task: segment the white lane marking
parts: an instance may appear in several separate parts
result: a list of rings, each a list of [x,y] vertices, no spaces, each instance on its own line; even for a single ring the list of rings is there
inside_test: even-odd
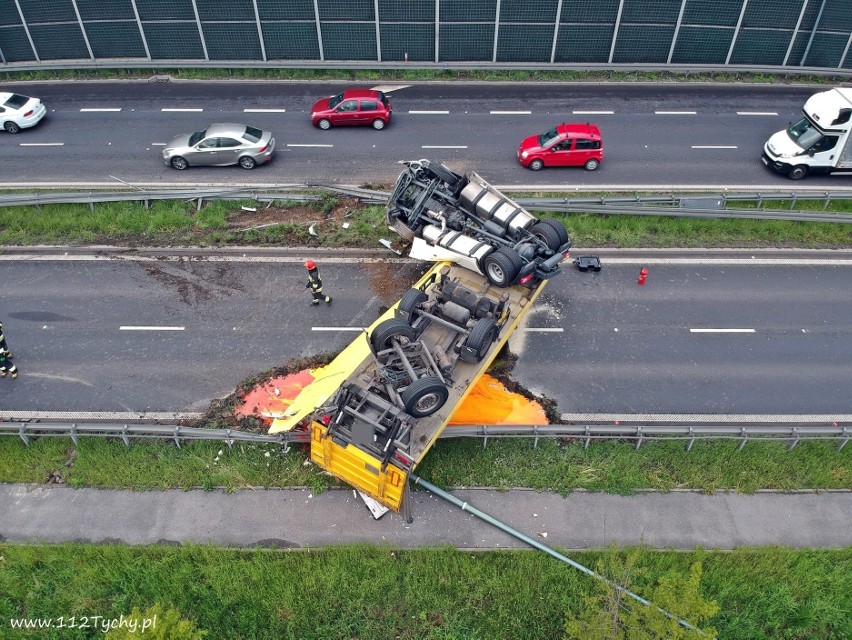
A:
[[[666,422],[671,423],[799,423],[818,423],[847,422],[852,421],[852,414],[640,414],[618,413],[561,413],[561,420],[568,422],[609,422],[624,421],[644,423]]]
[[[203,112],[203,108],[162,108],[160,112]]]
[[[614,114],[614,111],[604,110],[576,110],[571,113],[578,115],[610,115]]]
[[[562,332],[565,330],[562,328],[526,328],[521,331],[532,332],[538,332],[542,333],[553,332],[553,333],[558,332]]]
[[[690,328],[690,333],[755,333],[755,329],[751,328]]]
[[[150,144],[152,145],[150,146],[164,146],[168,143],[160,142],[154,142]]]
[[[64,143],[58,142],[52,143],[19,143],[19,146],[30,147],[56,146],[64,146]]]
[[[697,111],[655,111],[654,113],[658,115],[697,115]]]
[[[776,116],[779,114],[776,112],[751,112],[737,111],[736,114],[743,116]]]
[[[361,332],[367,329],[363,327],[329,327],[315,326],[310,328],[312,331],[347,332]]]
[[[297,147],[308,148],[312,147],[323,148],[331,148],[334,146],[331,144],[287,144],[286,147]]]
[[[273,108],[245,108],[244,111],[246,113],[285,113],[287,109],[279,108],[281,109]]]
[[[185,330],[185,327],[181,326],[180,327],[174,326],[120,326],[118,330],[131,331],[181,331]]]
[[[531,111],[526,111],[522,110],[518,111],[507,111],[493,110],[488,113],[494,115],[531,115]]]
[[[378,85],[371,88],[371,90],[377,91],[381,91],[386,93],[410,87],[411,85]]]
[[[602,257],[602,263],[609,265],[694,265],[759,266],[782,266],[787,265],[801,267],[811,264],[818,266],[852,266],[852,258],[815,258],[812,262],[805,258],[798,258],[794,257],[788,258],[652,258],[644,259],[638,257]]]
[[[448,110],[444,111],[438,110],[409,110],[408,113],[415,115],[435,115],[433,114],[444,115],[449,114]]]
[[[119,112],[123,109],[119,108],[81,108],[79,112]]]
[[[739,147],[732,145],[692,145],[692,149],[736,149]]]
[[[74,420],[78,421],[93,420],[133,421],[138,420],[152,420],[172,422],[176,420],[200,418],[204,413],[152,412],[75,412],[53,411],[0,411],[0,418],[11,421],[26,420],[42,420],[46,421],[53,420]]]
[[[422,145],[421,148],[426,149],[466,149],[469,148],[465,145]]]

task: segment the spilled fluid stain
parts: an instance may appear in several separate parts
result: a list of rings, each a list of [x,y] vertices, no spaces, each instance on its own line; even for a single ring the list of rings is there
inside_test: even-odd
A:
[[[449,420],[448,426],[459,425],[544,425],[548,423],[544,409],[537,403],[517,393],[511,392],[498,380],[487,374],[482,376]],[[301,392],[315,380],[322,377],[323,368],[307,369],[291,374],[275,378],[249,391],[243,398],[243,405],[234,410],[239,416],[268,418],[285,412]]]
[[[545,425],[549,422],[544,410],[539,403],[530,400],[520,394],[510,391],[498,380],[485,373],[478,381],[465,399],[458,407],[450,419],[448,426],[459,425]]]

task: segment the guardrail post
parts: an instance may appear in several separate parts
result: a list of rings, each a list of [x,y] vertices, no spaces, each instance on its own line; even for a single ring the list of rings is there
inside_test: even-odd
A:
[[[538,427],[537,425],[533,425],[534,433],[534,449],[537,449],[538,437]]]
[[[127,424],[124,424],[122,430],[122,440],[128,448],[130,444],[128,435],[129,431],[128,426]]]
[[[76,423],[72,423],[70,431],[70,436],[75,445],[75,446],[79,446],[79,443],[77,435],[77,427]]]
[[[793,441],[788,447],[788,451],[793,449],[799,442],[800,438],[799,437],[798,427],[793,427],[792,429],[792,433],[795,439]]]
[[[29,438],[26,432],[27,427],[25,423],[20,423],[19,430],[19,435],[22,440],[26,446],[29,446]]]
[[[482,425],[483,431],[483,448],[484,450],[487,446],[487,441],[488,437],[487,432],[487,425]]]
[[[225,442],[229,450],[229,454],[232,450],[232,445],[233,441],[231,437],[231,429],[229,428],[227,429],[226,430],[226,437]]]
[[[637,430],[637,435],[636,450],[638,450],[639,449],[641,445],[643,440],[643,436],[642,427],[638,425]]]
[[[831,199],[829,192],[826,192],[825,196],[824,205],[824,209],[825,211],[828,207]]]
[[[179,437],[180,439],[180,426],[175,426],[173,439],[178,449],[182,448],[181,447]]]
[[[589,425],[585,425],[585,433],[586,437],[584,447],[584,449],[588,449],[591,440],[590,429]]]
[[[758,202],[757,203],[757,207],[758,209],[762,208],[763,197],[762,196],[760,193],[757,193]]]
[[[845,447],[849,440],[849,436],[847,427],[843,427],[842,430],[843,436],[844,434],[844,439],[839,446],[838,451],[843,449]]]
[[[746,428],[747,427],[741,427],[741,437],[742,435],[740,442],[738,446],[738,451],[742,450],[745,445],[748,438],[748,434]]]
[[[284,446],[284,454],[285,454],[289,453],[290,449],[289,440],[287,439],[282,435],[281,440],[283,442]]]
[[[692,447],[693,447],[695,438],[694,437],[694,429],[691,425],[689,428],[688,436],[689,434],[689,440],[686,448],[686,452],[690,452]]]
[[[202,207],[202,202],[203,198],[201,197],[199,197],[197,201],[197,211],[200,211]]]

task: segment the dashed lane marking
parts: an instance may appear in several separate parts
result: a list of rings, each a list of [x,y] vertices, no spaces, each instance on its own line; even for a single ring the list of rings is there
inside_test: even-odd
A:
[[[576,110],[571,113],[578,115],[613,115],[615,111],[607,110]]]
[[[426,149],[466,149],[469,148],[465,145],[422,145],[421,148]]]
[[[697,111],[655,111],[654,113],[658,115],[697,115]]]
[[[186,327],[180,326],[181,327],[175,326],[120,326],[118,330],[127,331],[184,331]]]
[[[318,148],[331,148],[334,146],[331,144],[289,144],[285,145],[288,147],[311,148],[311,147]]]
[[[531,115],[531,111],[526,111],[522,110],[516,111],[510,111],[493,110],[488,113],[495,115]]]
[[[37,147],[58,146],[64,146],[64,143],[58,142],[52,142],[50,143],[19,143],[19,146],[26,147]]]
[[[79,112],[119,112],[123,109],[119,108],[81,108]]]
[[[776,116],[779,114],[776,112],[753,112],[737,111],[736,114],[743,116]]]
[[[408,113],[414,115],[445,115],[450,114],[448,110],[443,111],[441,110],[409,110]]]
[[[160,112],[202,112],[205,110],[202,108],[162,108]]]
[[[285,113],[287,109],[279,108],[245,108],[244,111],[246,113]]]
[[[690,328],[690,333],[755,333],[755,329],[751,328]]]
[[[739,147],[732,145],[692,145],[692,149],[736,149]]]

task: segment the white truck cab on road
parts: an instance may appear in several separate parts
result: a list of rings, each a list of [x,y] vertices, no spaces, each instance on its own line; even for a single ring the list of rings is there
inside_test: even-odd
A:
[[[807,100],[803,108],[804,118],[770,137],[764,146],[762,160],[765,165],[793,180],[801,179],[810,174],[825,174],[844,172],[852,175],[852,102],[852,88],[837,88],[816,94]]]

